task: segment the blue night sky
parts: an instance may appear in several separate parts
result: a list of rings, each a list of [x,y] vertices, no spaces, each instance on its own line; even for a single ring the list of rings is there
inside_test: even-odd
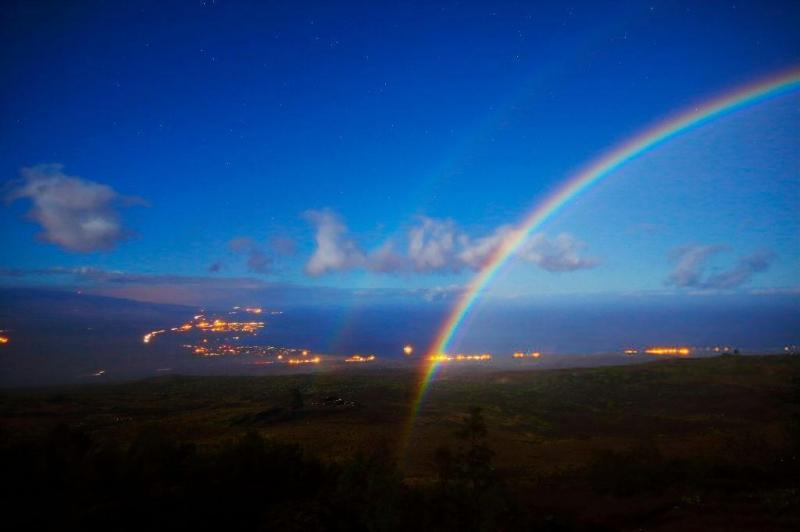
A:
[[[340,294],[368,294],[378,300],[446,298],[467,283],[503,231],[584,164],[656,122],[736,88],[800,65],[800,2],[419,2],[208,2],[9,2],[2,12],[0,159],[5,202],[0,209],[2,285],[63,287],[161,302],[204,303],[292,294],[310,304]],[[534,236],[488,291],[500,298],[582,297],[588,294],[734,294],[795,293],[800,289],[800,93],[794,92],[751,106],[686,133],[629,164],[571,204]]]

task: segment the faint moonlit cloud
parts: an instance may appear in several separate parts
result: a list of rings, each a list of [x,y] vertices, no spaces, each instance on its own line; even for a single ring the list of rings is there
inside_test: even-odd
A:
[[[110,186],[75,176],[69,176],[63,172],[63,164],[42,164],[21,169],[21,178],[11,183],[11,190],[6,201],[29,200],[32,205],[26,216],[41,227],[40,239],[58,246],[67,251],[83,253],[111,250],[120,242],[130,237],[132,233],[123,226],[118,208],[138,204],[146,204],[139,198],[121,195]]]

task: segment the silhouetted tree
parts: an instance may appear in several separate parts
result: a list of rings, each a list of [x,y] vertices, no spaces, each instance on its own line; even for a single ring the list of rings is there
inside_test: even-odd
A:
[[[494,452],[488,446],[488,432],[481,408],[473,406],[460,421],[454,433],[455,440],[452,445],[443,445],[437,448],[433,456],[433,463],[438,479],[437,488],[433,494],[431,528],[446,530],[501,530],[527,528],[519,519],[519,515],[511,501],[493,465]]]
[[[292,387],[289,392],[289,406],[292,411],[302,409],[305,405],[304,395],[300,389],[296,387]]]
[[[455,477],[456,471],[455,455],[450,447],[446,445],[441,445],[435,450],[433,460],[434,468],[440,483],[445,489]]]
[[[471,407],[468,414],[463,418],[459,427],[456,432],[456,436],[461,442],[456,458],[458,474],[467,482],[472,490],[476,492],[480,491],[492,484],[495,479],[493,461],[494,453],[487,444],[487,430],[481,407]]]

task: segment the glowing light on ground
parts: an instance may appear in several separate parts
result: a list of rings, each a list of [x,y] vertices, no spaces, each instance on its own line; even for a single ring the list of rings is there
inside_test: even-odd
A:
[[[454,355],[445,354],[433,355],[429,357],[429,360],[434,363],[461,362],[487,361],[492,359],[492,355],[487,353],[481,354],[452,354]]]
[[[163,329],[154,331],[148,333],[143,336],[143,343],[147,344],[151,342],[154,337],[160,334],[162,334],[166,332],[166,330]]]
[[[403,352],[406,356],[410,356],[413,352],[413,350],[414,350],[412,345],[405,345],[403,348]]]
[[[152,343],[155,337],[167,333],[192,335],[196,339],[191,343],[183,344],[183,348],[189,350],[193,355],[203,358],[248,356],[274,360],[264,360],[253,363],[258,364],[272,363],[276,360],[289,364],[315,364],[321,361],[320,357],[309,358],[310,350],[304,348],[286,347],[250,343],[242,339],[247,336],[256,336],[265,325],[264,321],[236,321],[235,318],[217,317],[204,312],[193,316],[190,321],[168,329],[160,329],[146,333],[143,337],[143,343],[148,344]],[[226,315],[260,314],[265,311],[259,307],[235,307]],[[281,314],[278,310],[270,314]],[[223,333],[236,333],[230,336]]]
[[[311,353],[307,350],[303,350],[289,347],[283,347],[268,345],[243,345],[229,344],[211,345],[204,339],[200,345],[188,344],[182,346],[198,356],[205,357],[228,356],[242,356],[267,357],[281,359],[285,356],[294,358],[305,357]]]
[[[318,356],[310,358],[291,358],[286,361],[288,364],[293,365],[318,364],[321,362],[321,358]]]
[[[345,362],[350,363],[359,363],[372,362],[377,358],[373,355],[353,355],[345,359]]]
[[[264,327],[265,323],[260,321],[227,321],[221,318],[207,319],[204,314],[198,314],[193,317],[192,321],[169,329],[170,332],[181,333],[185,333],[195,329],[204,332],[222,333],[227,332],[239,332],[253,334]],[[148,344],[158,335],[165,333],[168,329],[161,329],[146,333],[143,337],[143,343]],[[258,314],[262,312],[262,309],[254,307],[243,310],[246,312]],[[234,311],[230,314],[236,314],[240,307],[234,307]]]
[[[687,347],[650,347],[645,350],[645,354],[656,355],[687,356],[691,354],[691,349]]]

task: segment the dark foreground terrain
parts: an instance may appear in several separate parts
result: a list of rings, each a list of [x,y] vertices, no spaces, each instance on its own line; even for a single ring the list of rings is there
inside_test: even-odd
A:
[[[0,403],[2,426],[3,517],[15,529],[182,530],[186,529],[357,530],[800,530],[800,356],[725,356],[711,359],[662,360],[640,365],[564,370],[495,372],[442,370],[408,436],[409,416],[419,377],[408,372],[380,370],[265,377],[166,377],[122,384],[5,392]]]

